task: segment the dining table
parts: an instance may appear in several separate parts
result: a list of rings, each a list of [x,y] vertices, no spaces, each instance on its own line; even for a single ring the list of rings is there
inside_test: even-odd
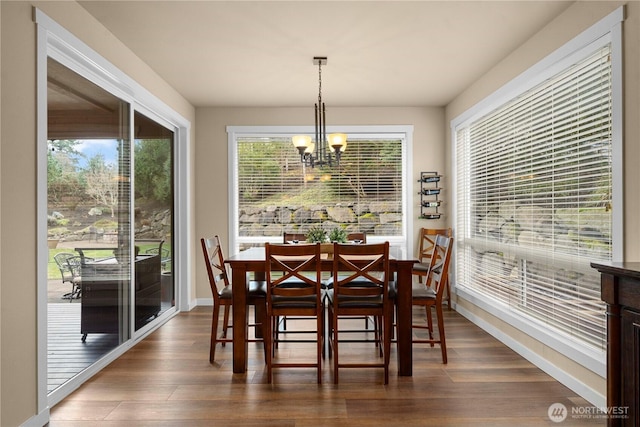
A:
[[[245,373],[247,369],[248,341],[248,323],[247,294],[249,273],[254,273],[254,280],[264,280],[266,264],[265,247],[253,247],[241,251],[225,260],[231,269],[232,276],[233,320],[233,373]],[[390,271],[396,282],[396,328],[398,376],[412,376],[412,268],[417,259],[390,257]],[[333,267],[333,261],[330,254],[321,260],[321,268],[323,272],[331,272]]]

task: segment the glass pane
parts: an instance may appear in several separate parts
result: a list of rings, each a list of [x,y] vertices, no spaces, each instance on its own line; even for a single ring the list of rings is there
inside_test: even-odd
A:
[[[172,272],[173,248],[173,149],[174,133],[152,120],[135,111],[134,117],[135,131],[134,155],[135,223],[134,227],[136,259],[135,266],[136,290],[134,294],[135,302],[135,326],[136,330],[147,324],[160,314],[175,305],[173,276]]]
[[[329,236],[335,230],[343,230],[347,233],[359,233],[380,238],[402,236],[403,231],[402,192],[402,139],[349,138],[347,150],[342,154],[340,165],[310,167],[301,162],[299,153],[288,137],[241,137],[237,139],[238,149],[238,177],[237,196],[239,217],[232,219],[238,222],[238,239],[240,249],[267,241],[278,241],[286,233],[305,235],[311,230],[321,228]]]
[[[49,252],[48,275],[48,364],[49,392],[53,391],[129,338],[128,313],[131,276],[130,251],[131,226],[130,177],[129,105],[96,85],[53,60],[48,58],[48,188],[48,236]]]

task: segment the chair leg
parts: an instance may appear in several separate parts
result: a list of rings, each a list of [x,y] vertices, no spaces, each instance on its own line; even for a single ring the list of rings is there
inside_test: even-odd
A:
[[[438,323],[439,333],[439,340],[441,348],[443,364],[447,364],[447,356],[446,345],[444,325],[443,316],[443,312],[442,305],[440,304],[436,306],[436,311]]]
[[[322,383],[322,363],[324,343],[323,339],[324,337],[324,317],[321,313],[320,315],[316,316],[317,324],[317,383],[320,384]]]
[[[333,347],[334,371],[334,384],[338,384],[339,380],[338,370],[339,360],[339,354],[338,347],[339,343],[338,328],[338,322],[337,315],[332,314],[332,321],[333,343],[332,341]]]
[[[256,338],[263,338],[263,348],[265,359],[265,364],[267,359],[266,356],[267,352],[266,339],[267,328],[266,303],[266,299],[261,298],[256,302],[255,309],[255,334]]]
[[[426,312],[428,328],[429,338],[432,342],[431,343],[431,347],[435,346],[434,345],[433,340],[434,340],[433,331],[433,323],[432,319],[431,306],[427,305],[425,307]]]
[[[222,338],[226,339],[227,337],[227,333],[229,322],[229,318],[230,306],[226,305],[225,305],[223,309],[223,321]],[[220,344],[224,347],[226,343],[224,341]]]
[[[272,327],[275,317],[268,316],[270,317],[264,322],[264,344],[266,348],[265,353],[265,358],[267,369],[267,380],[268,384],[272,384],[272,360],[273,356],[272,351],[273,351],[272,332]]]
[[[392,318],[393,316],[393,306],[391,303],[385,314],[384,319],[384,383],[385,385],[389,383],[389,365],[390,361],[391,341],[392,324],[393,324]]]
[[[448,277],[447,276],[446,285],[446,297],[448,309],[450,311],[452,310],[451,303],[451,297],[450,282]]]
[[[211,338],[210,347],[210,356],[209,360],[212,365],[215,359],[215,352],[217,341],[218,317],[219,319],[219,305],[215,303],[213,307],[212,318]]]

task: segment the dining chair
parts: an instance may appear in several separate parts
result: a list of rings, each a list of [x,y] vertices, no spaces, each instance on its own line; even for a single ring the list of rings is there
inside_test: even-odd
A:
[[[334,243],[333,262],[333,287],[327,291],[330,326],[329,331],[329,343],[333,351],[334,383],[339,383],[339,368],[367,368],[376,367],[384,369],[384,384],[388,384],[393,306],[389,298],[389,241],[384,243],[355,245]],[[340,333],[340,320],[352,317],[370,316],[376,319],[380,319],[381,333],[377,334],[377,344],[382,351],[383,363],[341,363],[339,353]]]
[[[305,242],[307,237],[306,238],[306,234],[302,233],[292,233],[284,232],[283,235],[283,242],[284,244],[301,242]]]
[[[366,234],[367,233],[359,232],[353,232],[347,234],[347,240],[351,242],[354,242],[366,244],[367,243]]]
[[[300,233],[293,233],[283,232],[283,244],[296,244],[299,242],[303,243],[306,242],[306,234]],[[275,325],[282,325],[282,332],[300,333],[304,333],[309,331],[287,331],[287,320],[298,320],[295,318],[283,316],[283,318],[278,320]],[[277,348],[279,340],[279,336],[277,334],[274,346]],[[276,334],[280,332],[280,328],[276,328]]]
[[[444,324],[442,304],[443,296],[446,286],[453,243],[453,237],[449,237],[441,235],[437,235],[434,242],[433,254],[430,261],[425,283],[414,283],[412,287],[412,304],[415,306],[422,306],[426,308],[427,325],[413,323],[412,328],[428,330],[429,339],[424,339],[414,338],[412,343],[429,343],[432,347],[436,344],[440,344],[442,353],[442,360],[445,365],[447,362],[447,356]],[[438,329],[438,339],[434,339],[433,328],[432,311],[435,307]]]
[[[209,361],[214,364],[216,346],[219,342],[223,347],[228,342],[233,342],[233,338],[227,338],[227,330],[233,326],[229,324],[229,316],[232,305],[232,285],[227,272],[222,249],[219,237],[217,235],[212,238],[201,238],[201,244],[207,270],[208,278],[213,297],[213,305]],[[264,330],[266,307],[266,285],[264,281],[249,281],[247,305],[255,306],[255,323],[249,325]],[[220,312],[220,307],[224,307],[222,333],[218,337],[218,327]],[[250,343],[264,340],[263,339],[249,339]],[[261,334],[256,330],[256,338]]]
[[[317,382],[321,384],[322,378],[321,364],[324,342],[324,314],[323,293],[321,285],[321,253],[320,244],[273,244],[265,243],[265,267],[267,286],[267,329],[265,333],[268,384],[272,382],[273,374],[273,368],[302,368],[315,367],[317,371]],[[277,319],[282,316],[316,318],[315,340],[317,357],[315,363],[299,362],[274,362],[275,354],[273,344],[276,339],[275,329],[277,325]]]
[[[418,282],[422,284],[423,278],[427,276],[429,270],[429,266],[435,243],[436,235],[443,235],[447,237],[452,237],[452,228],[440,229],[421,228],[420,232],[419,245],[418,262],[414,264],[412,272],[413,276],[418,276]],[[446,280],[446,298],[448,309],[451,309],[451,296],[449,279]]]

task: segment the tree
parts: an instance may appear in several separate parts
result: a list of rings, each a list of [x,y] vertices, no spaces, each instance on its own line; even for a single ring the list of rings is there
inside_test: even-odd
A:
[[[136,140],[134,151],[135,155],[135,188],[136,198],[144,198],[150,200],[154,200],[165,203],[170,203],[172,199],[172,145],[170,140],[166,139],[145,139],[143,140]]]
[[[115,217],[115,209],[118,205],[118,178],[116,165],[107,163],[105,161],[104,155],[98,154],[90,158],[84,174],[87,186],[86,193],[90,196],[95,199],[98,204],[102,204],[110,208],[111,212],[111,217]]]
[[[81,142],[74,140],[48,140],[47,165],[47,176],[48,198],[52,201],[57,201],[63,196],[69,195],[74,196],[80,196],[84,190],[84,183],[81,178],[79,172],[78,164],[80,160],[84,155],[75,148]]]

